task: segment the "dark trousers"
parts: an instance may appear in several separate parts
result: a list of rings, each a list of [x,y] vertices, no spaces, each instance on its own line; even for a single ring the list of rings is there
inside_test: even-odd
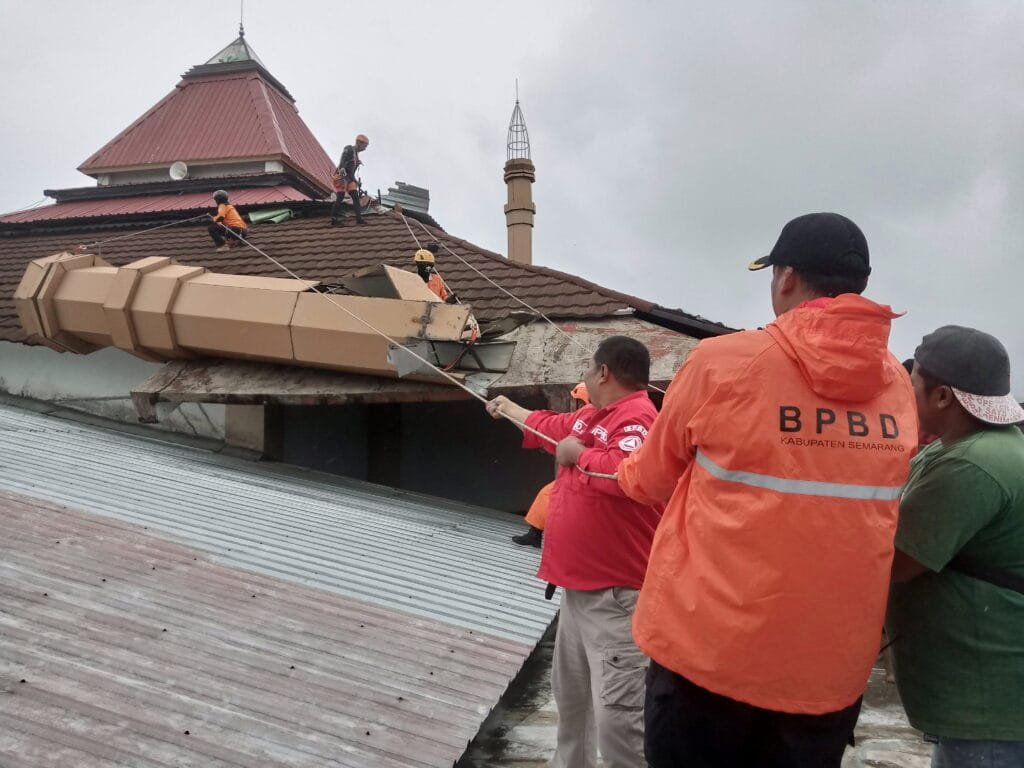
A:
[[[758,708],[708,691],[652,661],[647,674],[645,712],[645,755],[650,768],[839,768],[845,748],[849,742],[860,711],[861,700],[840,711],[818,715],[793,714]]]
[[[234,238],[243,239],[247,238],[249,229],[240,227],[228,227],[218,223],[213,223],[208,228],[208,232],[217,246],[223,246],[225,243],[225,237],[233,235]]]
[[[345,192],[337,192],[335,201],[331,210],[331,219],[340,221],[344,217],[345,213],[343,202],[345,196]],[[362,221],[362,212],[360,200],[359,189],[348,192],[354,208],[357,221]]]

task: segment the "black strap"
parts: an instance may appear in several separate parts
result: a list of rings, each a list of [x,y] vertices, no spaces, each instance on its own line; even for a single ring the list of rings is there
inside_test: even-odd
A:
[[[967,556],[961,553],[953,558],[946,567],[968,576],[984,581],[999,587],[1011,590],[1024,595],[1024,576],[1012,573],[973,557]]]

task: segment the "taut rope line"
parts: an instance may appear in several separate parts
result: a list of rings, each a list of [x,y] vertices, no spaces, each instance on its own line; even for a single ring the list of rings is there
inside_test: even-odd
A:
[[[367,328],[429,367],[474,398],[486,405],[488,400],[436,365],[382,331],[369,322],[336,301],[329,294],[317,292],[333,305]],[[253,244],[235,234],[223,224],[219,224],[228,234],[263,256],[276,266],[298,281],[305,283],[311,289],[320,281],[313,281],[302,278],[288,267]],[[557,447],[557,440],[499,411],[499,415],[524,430]],[[588,471],[577,466],[578,470],[587,475],[608,479],[616,479],[616,475]]]
[[[496,288],[504,293],[512,299],[542,318],[558,332],[564,336],[571,342],[592,356],[594,351],[553,322],[546,314],[535,308],[500,285],[464,258],[455,252],[428,230],[423,223],[416,220],[421,229],[450,254],[479,275]],[[647,384],[648,388],[666,395],[666,391],[652,384]],[[405,216],[399,210],[399,214],[412,235],[412,231]],[[413,238],[419,248],[419,241],[413,234]]]

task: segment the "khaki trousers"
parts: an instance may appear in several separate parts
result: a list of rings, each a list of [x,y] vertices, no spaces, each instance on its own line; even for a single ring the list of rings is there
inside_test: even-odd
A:
[[[638,591],[624,586],[594,591],[564,590],[555,643],[552,672],[552,688],[559,716],[556,751],[549,768],[595,768],[599,749],[605,768],[645,768],[643,707],[645,692],[645,677],[648,660],[633,642],[631,627]]]

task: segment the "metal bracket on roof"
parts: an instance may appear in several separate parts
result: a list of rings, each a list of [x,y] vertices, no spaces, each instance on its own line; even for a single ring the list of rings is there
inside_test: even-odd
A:
[[[430,323],[434,304],[429,302],[425,303],[424,312],[419,321],[421,325],[420,329],[416,337],[423,339],[426,336],[428,327]]]
[[[415,341],[406,344],[404,348],[389,344],[387,362],[396,368],[398,375],[402,378],[412,375],[436,375],[434,368],[425,364],[406,350],[411,350],[425,359],[436,363],[436,356],[430,343],[426,341]]]
[[[466,387],[480,396],[485,398],[489,397],[489,390],[492,384],[500,379],[505,374],[501,373],[475,373],[467,376],[464,381]]]

